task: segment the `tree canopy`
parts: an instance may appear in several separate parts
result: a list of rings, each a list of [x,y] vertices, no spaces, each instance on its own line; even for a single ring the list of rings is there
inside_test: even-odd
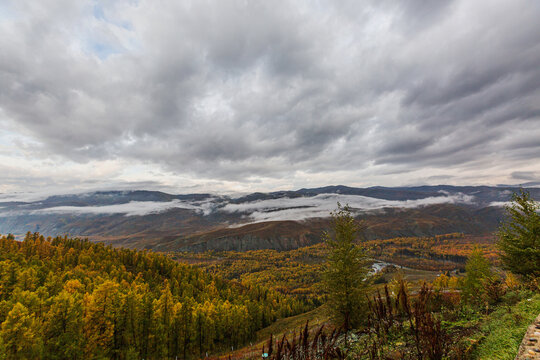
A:
[[[59,237],[52,239],[29,233],[22,242],[10,237],[0,237],[0,359],[159,359],[200,357],[204,353],[239,347],[251,340],[258,329],[267,326],[278,318],[297,314],[305,310],[301,302],[285,295],[262,287],[225,281],[186,264],[179,263],[162,254],[124,249],[118,249],[84,240]]]

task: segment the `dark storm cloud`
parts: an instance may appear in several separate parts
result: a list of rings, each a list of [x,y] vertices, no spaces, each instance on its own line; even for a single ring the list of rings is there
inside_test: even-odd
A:
[[[38,2],[12,1],[5,15],[0,15],[0,108],[5,115],[0,120],[39,143],[41,157],[60,156],[78,162],[112,158],[160,164],[170,171],[230,180],[261,176],[286,177],[297,171],[309,172],[363,169],[369,164],[404,167],[410,172],[427,166],[437,168],[466,166],[472,161],[490,163],[493,157],[512,168],[511,161],[538,161],[540,152],[540,25],[540,4],[536,1],[445,1],[301,2],[229,1],[165,2],[158,6],[152,1],[91,3],[51,0]]]

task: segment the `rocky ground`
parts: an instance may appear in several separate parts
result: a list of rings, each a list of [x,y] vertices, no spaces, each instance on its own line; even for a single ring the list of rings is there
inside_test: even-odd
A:
[[[540,314],[533,323],[529,327],[525,335],[521,344],[517,355],[515,360],[536,359],[540,359]]]

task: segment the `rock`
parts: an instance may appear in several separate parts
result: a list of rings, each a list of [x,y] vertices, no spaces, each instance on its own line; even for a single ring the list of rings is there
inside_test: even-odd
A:
[[[515,360],[533,359],[540,360],[540,315],[538,315],[536,319],[529,327],[523,338],[522,342],[520,346]]]

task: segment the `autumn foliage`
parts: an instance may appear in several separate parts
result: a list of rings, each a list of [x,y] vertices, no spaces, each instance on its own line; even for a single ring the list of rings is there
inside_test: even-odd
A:
[[[256,331],[280,318],[304,311],[301,303],[282,294],[259,286],[249,286],[222,280],[191,266],[179,263],[166,256],[150,252],[118,249],[78,239],[62,238],[46,239],[39,234],[28,234],[22,243],[10,236],[0,238],[0,358],[13,359],[45,358],[50,359],[154,359],[198,357],[208,352],[239,347],[252,339]]]

